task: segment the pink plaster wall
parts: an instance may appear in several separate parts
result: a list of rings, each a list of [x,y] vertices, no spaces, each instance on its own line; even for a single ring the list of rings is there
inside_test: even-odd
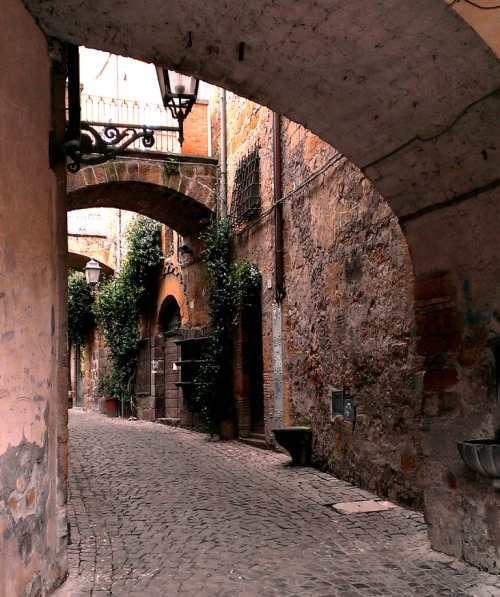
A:
[[[2,4],[2,33],[0,37],[0,60],[2,67],[0,94],[0,246],[0,477],[0,596],[35,595],[51,589],[65,575],[65,493],[60,481],[64,471],[64,451],[58,448],[58,435],[64,444],[64,411],[58,400],[64,373],[58,365],[63,358],[64,310],[65,296],[61,294],[56,264],[62,251],[61,236],[57,237],[63,204],[56,200],[58,189],[55,176],[48,163],[48,141],[51,124],[50,88],[50,66],[46,40],[21,2],[17,0],[5,0]]]

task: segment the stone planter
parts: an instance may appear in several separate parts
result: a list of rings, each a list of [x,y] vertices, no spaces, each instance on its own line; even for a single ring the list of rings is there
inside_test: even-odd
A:
[[[457,442],[459,452],[462,458],[469,468],[492,479],[493,485],[498,492],[500,489],[500,441],[496,440],[468,440]]]
[[[311,463],[311,455],[312,433],[310,428],[302,426],[292,426],[290,427],[278,428],[272,429],[277,443],[288,451],[292,458],[292,465],[306,466]]]

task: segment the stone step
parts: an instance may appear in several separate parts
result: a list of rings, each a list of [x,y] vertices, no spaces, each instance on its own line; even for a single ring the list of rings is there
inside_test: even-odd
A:
[[[180,423],[180,419],[178,418],[158,418],[154,421],[157,423],[169,426],[178,427]]]
[[[253,433],[246,437],[240,437],[239,440],[241,443],[262,449],[273,449],[273,446],[267,442],[264,434]]]

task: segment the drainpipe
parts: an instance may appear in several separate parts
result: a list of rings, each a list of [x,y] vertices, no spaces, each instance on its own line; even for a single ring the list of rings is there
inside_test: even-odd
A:
[[[221,180],[220,203],[220,210],[219,214],[221,218],[227,218],[227,133],[226,110],[226,93],[225,89],[222,89],[221,100],[221,115],[220,119],[221,123],[221,146],[220,150],[221,160]]]
[[[116,272],[121,272],[122,252],[122,210],[118,208],[117,212],[116,233],[117,238],[116,245]]]
[[[273,115],[273,164],[274,186],[274,199],[275,249],[274,253],[275,261],[275,298],[277,303],[280,303],[286,294],[284,287],[284,270],[283,247],[283,205],[281,201],[282,197],[281,144],[281,122],[280,115],[274,112]]]
[[[207,93],[208,98],[207,121],[207,132],[208,156],[213,158],[212,133],[212,119],[213,97],[213,93]],[[209,90],[210,92],[210,87]]]

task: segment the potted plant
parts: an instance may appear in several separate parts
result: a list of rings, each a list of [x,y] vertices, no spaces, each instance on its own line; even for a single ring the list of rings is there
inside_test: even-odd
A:
[[[99,377],[97,386],[99,394],[102,396],[104,404],[103,405],[103,414],[105,414],[109,417],[118,417],[118,399],[113,394],[113,379],[111,373],[107,373]]]

